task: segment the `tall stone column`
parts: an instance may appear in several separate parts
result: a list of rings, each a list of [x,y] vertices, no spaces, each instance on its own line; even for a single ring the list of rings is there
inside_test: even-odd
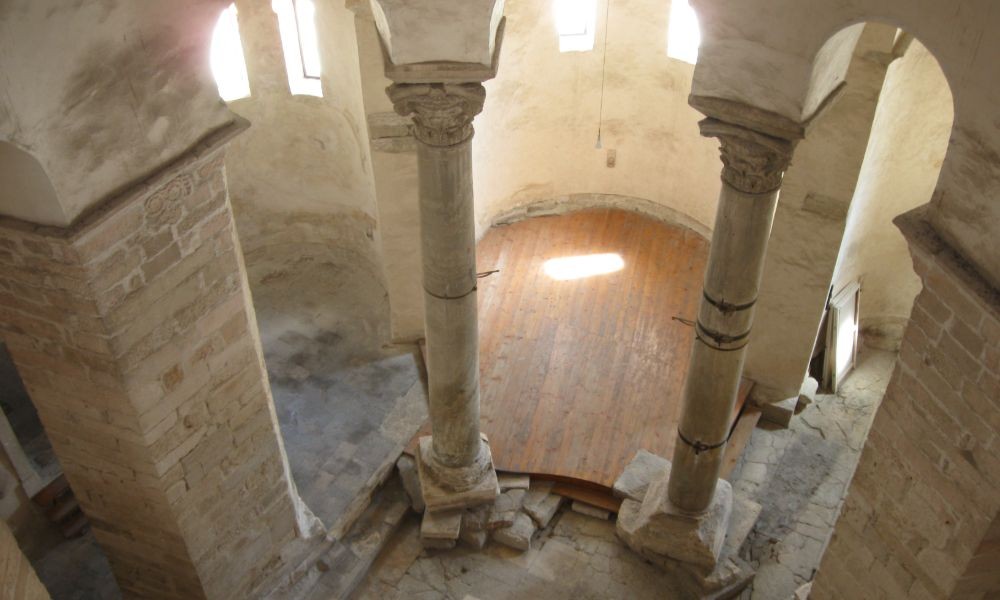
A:
[[[708,510],[714,497],[745,358],[766,251],[782,176],[791,159],[793,145],[790,141],[762,134],[746,128],[709,118],[700,123],[702,136],[719,138],[722,163],[722,185],[695,332],[696,336],[684,389],[683,404],[669,480],[668,495],[673,506],[687,513],[699,514]]]
[[[719,477],[738,390],[769,236],[782,176],[791,159],[794,141],[710,117],[699,124],[703,136],[720,138],[723,165],[721,190],[691,356],[673,458],[662,477],[652,482],[639,509],[619,516],[619,530],[630,545],[642,552],[669,557],[710,571],[716,565],[728,527],[732,503],[732,487]]]
[[[420,439],[418,466],[426,504],[431,511],[475,505],[493,500],[500,493],[489,447],[479,430],[479,366],[474,215],[471,153],[472,119],[482,110],[486,91],[481,83],[396,83],[387,92],[399,115],[412,115],[418,147],[419,199],[430,412],[432,436]]]

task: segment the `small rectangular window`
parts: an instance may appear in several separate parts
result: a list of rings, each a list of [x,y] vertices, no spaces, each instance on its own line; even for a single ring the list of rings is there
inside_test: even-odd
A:
[[[582,51],[588,51],[593,49],[595,38],[596,10],[596,0],[555,0],[554,6],[556,26],[559,37],[559,52]]]
[[[313,0],[272,0],[272,8],[277,15],[291,94],[322,97],[321,66],[315,22],[315,5]]]
[[[687,0],[671,0],[667,40],[667,56],[692,64],[696,64],[701,38],[697,15]]]
[[[243,49],[238,26],[236,4],[232,4],[223,11],[214,29],[210,52],[210,64],[221,98],[227,102],[249,97],[251,93]]]

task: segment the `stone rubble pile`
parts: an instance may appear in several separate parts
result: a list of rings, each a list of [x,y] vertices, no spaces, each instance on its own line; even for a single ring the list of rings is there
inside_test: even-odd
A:
[[[520,551],[528,551],[536,534],[548,526],[567,498],[553,492],[554,483],[550,481],[532,480],[528,475],[509,473],[497,474],[501,492],[494,502],[467,509],[457,509],[431,512],[426,509],[414,459],[404,454],[396,463],[399,475],[414,511],[423,514],[420,536],[423,547],[431,549],[451,549],[461,542],[475,549],[482,549],[490,539],[498,543]],[[575,500],[571,505],[576,512],[608,520],[610,512]]]

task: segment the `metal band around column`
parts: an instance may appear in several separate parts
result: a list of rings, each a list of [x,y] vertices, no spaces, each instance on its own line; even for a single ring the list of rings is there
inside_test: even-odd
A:
[[[706,327],[699,319],[695,324],[696,338],[699,341],[716,350],[723,351],[734,351],[739,350],[746,346],[751,330],[735,335],[731,335],[715,331]]]
[[[430,291],[425,287],[423,288],[426,293],[431,296],[438,299],[445,300],[456,300],[464,298],[469,295],[477,291],[478,287],[479,286],[475,286],[467,292],[460,295],[455,296],[439,295],[434,293]]]
[[[728,437],[722,441],[714,444],[706,444],[698,440],[692,442],[678,427],[678,436],[682,442],[693,448],[696,455],[700,454],[700,453],[720,448],[726,444],[729,439]]]
[[[710,304],[723,313],[727,314],[741,311],[748,310],[754,307],[758,299],[756,298],[747,303],[741,304],[734,304],[728,303],[723,300],[717,300],[710,296],[707,291],[703,289],[703,298]]]

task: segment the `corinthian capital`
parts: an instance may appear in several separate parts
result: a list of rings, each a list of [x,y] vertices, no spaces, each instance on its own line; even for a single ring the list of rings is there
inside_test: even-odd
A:
[[[775,191],[780,187],[783,174],[790,164],[795,142],[782,138],[769,136],[741,126],[711,118],[702,120],[699,124],[702,136],[715,137],[721,141],[720,147],[721,159],[724,165],[722,175],[723,180],[734,188],[744,193],[757,194]]]
[[[387,93],[397,113],[403,116],[413,115],[414,131],[415,137],[420,141],[433,146],[445,146],[454,145],[469,139],[473,134],[472,119],[482,110],[485,99],[485,90],[482,84],[476,83],[394,84],[387,89]]]

